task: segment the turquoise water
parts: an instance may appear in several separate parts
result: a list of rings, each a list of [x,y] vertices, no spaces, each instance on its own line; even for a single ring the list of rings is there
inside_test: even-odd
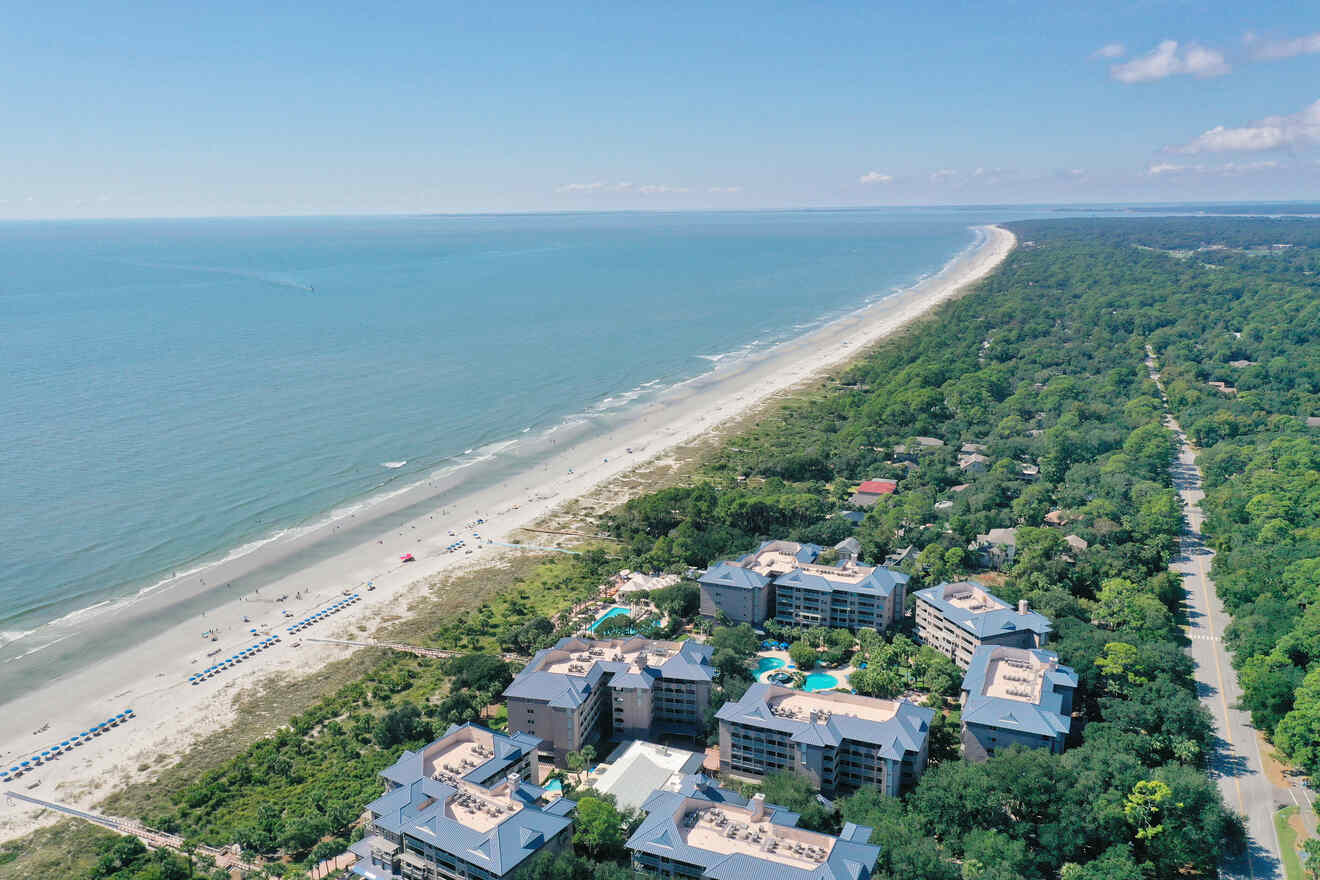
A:
[[[627,615],[630,611],[626,608],[616,606],[601,614],[593,623],[590,628],[593,633],[601,623],[610,618],[623,615]]]
[[[826,673],[816,672],[811,672],[806,677],[804,685],[804,690],[809,691],[820,691],[833,689],[839,686],[838,679],[834,676]]]
[[[723,214],[631,214],[251,219],[0,223],[0,317],[6,336],[0,351],[0,509],[0,662],[27,652],[23,637],[47,621],[135,592],[281,532],[310,526],[380,495],[445,474],[468,474],[512,460],[517,449],[592,428],[725,360],[765,348],[931,274],[974,240],[969,225],[1004,219],[1003,209]]]
[[[561,780],[557,779],[553,779],[546,783],[543,787],[547,792],[556,793],[561,793],[563,788]]]
[[[758,676],[767,671],[780,668],[786,664],[782,658],[766,657],[759,658],[755,668],[755,674]]]

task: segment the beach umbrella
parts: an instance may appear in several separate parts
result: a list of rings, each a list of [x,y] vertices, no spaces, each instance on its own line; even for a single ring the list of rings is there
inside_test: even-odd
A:
[[[21,761],[20,764],[21,767],[27,767],[31,765],[31,761]]]

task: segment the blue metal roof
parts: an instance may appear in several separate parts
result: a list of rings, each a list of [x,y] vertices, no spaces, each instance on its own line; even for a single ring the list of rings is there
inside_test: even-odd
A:
[[[1070,707],[1072,695],[1079,683],[1074,669],[1058,664],[1058,656],[1052,652],[1038,649],[1021,649],[983,644],[974,651],[962,684],[966,697],[961,716],[962,722],[1052,737],[1069,732],[1071,725]],[[1045,665],[1040,700],[1035,703],[1008,697],[985,696],[986,680],[991,660],[1014,655],[1030,655]]]
[[[741,807],[747,806],[747,799],[736,793],[715,786],[702,776],[685,777],[678,791],[656,790],[643,805],[646,817],[625,845],[629,850],[643,852],[700,867],[703,876],[712,880],[865,880],[874,868],[881,848],[866,842],[872,829],[849,824],[844,835],[834,839],[827,859],[812,868],[800,868],[747,852],[725,853],[689,845],[678,826],[683,808],[726,803]],[[787,827],[796,826],[798,815],[776,805],[766,803],[767,822]]]
[[[775,579],[776,586],[789,586],[826,592],[850,592],[883,598],[891,595],[896,586],[905,585],[909,580],[909,576],[903,572],[882,567],[877,567],[864,578],[856,582],[834,578],[824,574],[796,570],[788,572]]]
[[[651,641],[638,637],[618,640],[561,639],[555,646],[538,652],[504,692],[504,696],[548,702],[551,707],[573,709],[583,704],[593,689],[607,679],[609,686],[624,689],[649,689],[656,679],[692,681],[713,681],[714,670],[710,662],[714,648],[691,640],[682,642],[676,652],[657,664],[648,664],[643,670],[635,671],[626,663],[594,657],[585,674],[578,674],[544,671],[553,655],[584,652],[598,646],[615,646],[627,654]]]
[[[444,735],[419,751],[404,751],[394,763],[380,772],[390,782],[400,785],[407,785],[423,775],[425,753],[454,734],[470,728],[482,731],[491,738],[494,756],[465,774],[464,779],[475,784],[483,785],[498,774],[497,783],[503,781],[504,771],[518,762],[524,756],[539,749],[542,741],[538,737],[522,732],[510,734],[499,733],[469,722],[463,725],[452,725]]]
[[[823,723],[780,716],[771,712],[770,701],[774,697],[796,693],[792,689],[766,684],[753,684],[738,702],[724,704],[715,715],[717,719],[791,734],[792,741],[810,746],[837,747],[844,739],[878,747],[883,757],[899,761],[907,751],[920,752],[928,738],[934,710],[904,700],[896,701],[895,714],[886,721],[878,722],[846,714],[848,702],[836,701],[839,708]],[[816,695],[828,700],[829,695]]]
[[[720,562],[713,565],[700,575],[698,579],[698,583],[753,590],[762,589],[770,582],[770,578],[759,573],[731,562]]]
[[[407,785],[387,792],[367,806],[379,828],[415,839],[498,876],[506,874],[572,824],[569,815],[576,802],[559,800],[552,809],[539,807],[537,799],[542,790],[534,786],[520,786],[512,794],[525,806],[513,812],[486,831],[478,831],[447,816],[447,803],[460,791],[447,783],[420,777]]]
[[[1024,614],[996,597],[977,581],[967,581],[955,583],[944,583],[917,591],[914,596],[935,606],[944,618],[981,639],[989,638],[1021,630],[1028,630],[1044,636],[1053,631],[1049,619],[1037,612],[1029,610]],[[980,612],[976,612],[958,607],[945,599],[945,592],[949,587],[970,586],[983,592],[1004,607]]]

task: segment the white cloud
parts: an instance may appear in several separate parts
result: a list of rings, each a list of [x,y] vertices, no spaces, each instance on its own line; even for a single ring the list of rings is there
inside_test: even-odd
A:
[[[1121,43],[1109,43],[1099,48],[1092,53],[1090,57],[1093,59],[1112,59],[1122,57],[1126,51],[1125,46]]]
[[[1177,173],[1189,170],[1188,166],[1181,165],[1165,162],[1149,164],[1145,173],[1149,176],[1158,176],[1164,174]]]
[[[1260,38],[1248,32],[1245,39],[1250,56],[1253,60],[1269,61],[1286,59],[1302,55],[1320,53],[1320,32],[1299,37],[1279,40],[1269,40]]]
[[[642,194],[656,194],[685,193],[691,190],[687,187],[649,184],[640,186],[637,191]]]
[[[1187,173],[1233,175],[1272,170],[1281,167],[1281,163],[1273,160],[1264,160],[1243,163],[1229,162],[1216,165],[1198,164],[1180,164],[1165,162],[1153,162],[1147,166],[1145,174],[1152,177],[1170,174],[1180,174]]]
[[[943,183],[957,176],[959,172],[953,169],[949,169],[945,168],[934,171],[930,175],[931,182],[936,183]]]
[[[859,178],[859,182],[865,184],[887,184],[893,182],[893,176],[876,171],[870,171]]]
[[[1191,43],[1180,51],[1180,44],[1174,40],[1165,40],[1149,53],[1126,62],[1111,65],[1110,72],[1112,78],[1126,84],[1156,81],[1175,75],[1186,74],[1201,77],[1221,76],[1231,70],[1222,53],[1217,50]]]
[[[632,188],[633,183],[624,181],[612,183],[605,181],[594,181],[587,183],[572,183],[562,185],[556,188],[556,192],[589,192],[608,191],[617,192],[626,191]]]
[[[721,193],[728,194],[742,192],[742,186],[711,186],[706,190],[711,193]]]
[[[1283,116],[1270,116],[1243,127],[1229,128],[1221,125],[1204,132],[1189,143],[1169,149],[1174,152],[1193,154],[1204,152],[1249,151],[1260,151],[1320,142],[1320,99],[1297,113]]]

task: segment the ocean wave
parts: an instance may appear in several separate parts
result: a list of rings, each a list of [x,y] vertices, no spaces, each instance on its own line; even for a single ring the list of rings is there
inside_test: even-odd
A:
[[[16,630],[10,631],[0,631],[0,648],[20,640],[36,631],[30,629],[20,631]]]
[[[381,466],[388,469],[397,469],[401,468],[407,464],[407,460],[400,460],[398,461],[392,461],[382,462]]]
[[[21,654],[17,655],[6,662],[16,662],[46,649],[66,640],[75,634],[71,633],[33,647]]]

